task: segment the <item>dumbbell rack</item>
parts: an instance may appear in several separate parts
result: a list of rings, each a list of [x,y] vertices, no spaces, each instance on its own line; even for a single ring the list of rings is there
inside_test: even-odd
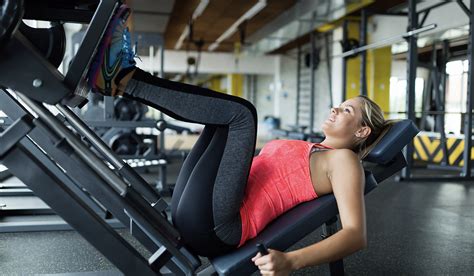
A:
[[[94,112],[95,121],[85,117],[87,125],[93,129],[99,128],[105,128],[110,130],[117,129],[126,129],[133,130],[137,128],[143,128],[156,129],[161,133],[157,136],[152,134],[148,135],[139,135],[140,137],[151,141],[146,147],[146,150],[140,154],[138,153],[133,155],[119,154],[121,158],[133,168],[137,170],[145,169],[151,167],[159,167],[159,179],[156,184],[156,188],[159,190],[161,195],[166,196],[171,196],[172,192],[172,188],[167,182],[167,167],[170,161],[163,148],[165,136],[164,132],[166,128],[166,122],[161,120],[145,119],[141,115],[131,120],[120,120],[115,109],[115,97],[104,97],[103,107]],[[157,139],[159,139],[160,148],[157,144]],[[108,143],[107,139],[103,142]],[[111,144],[107,145],[112,148]],[[104,138],[105,134],[101,137]]]

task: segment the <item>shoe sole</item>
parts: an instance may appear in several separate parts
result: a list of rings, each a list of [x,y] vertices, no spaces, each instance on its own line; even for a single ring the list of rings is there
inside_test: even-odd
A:
[[[92,78],[89,78],[89,83],[93,91],[100,91],[96,85],[98,79],[105,61],[105,55],[110,46],[112,39],[112,34],[116,27],[120,22],[123,18],[122,18],[124,14],[130,11],[127,5],[122,5],[112,19],[110,24],[104,35],[104,40],[100,43],[103,44],[99,46],[99,50],[96,56],[99,57],[98,62],[96,59],[96,63],[91,66],[91,74]],[[128,14],[126,18],[127,20],[129,15]]]

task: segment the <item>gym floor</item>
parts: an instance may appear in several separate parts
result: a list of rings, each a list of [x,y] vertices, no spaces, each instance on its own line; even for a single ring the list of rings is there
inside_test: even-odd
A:
[[[474,212],[474,187],[469,183],[462,184],[449,182],[400,182],[390,179],[380,184],[379,187],[366,196],[368,235],[368,248],[344,259],[347,275],[474,275]],[[0,234],[0,275],[52,274],[82,272],[97,272],[102,271],[104,276],[121,274],[105,258],[74,231],[59,231],[53,232],[9,233]],[[327,264],[298,271],[293,275],[312,275],[319,274],[328,275],[329,271]],[[319,228],[292,248],[297,248],[320,240],[321,230]],[[129,237],[125,229],[120,231],[124,236]],[[156,175],[144,175],[151,180]]]

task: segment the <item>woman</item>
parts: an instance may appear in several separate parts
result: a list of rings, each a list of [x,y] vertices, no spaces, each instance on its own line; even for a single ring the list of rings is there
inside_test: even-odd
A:
[[[330,115],[323,125],[326,138],[322,143],[316,144],[300,141],[276,141],[268,143],[257,157],[253,158],[255,147],[257,119],[255,108],[245,100],[198,87],[157,78],[135,67],[134,57],[130,45],[130,37],[126,24],[130,11],[124,4],[119,9],[111,21],[88,74],[88,80],[92,90],[107,95],[119,95],[136,100],[158,109],[179,120],[204,124],[204,129],[181,169],[172,198],[171,207],[173,223],[180,232],[184,243],[197,254],[204,256],[215,256],[237,248],[256,235],[274,218],[298,204],[332,192],[337,200],[342,227],[336,234],[321,242],[296,251],[285,253],[273,250],[266,256],[256,255],[253,260],[263,274],[286,274],[293,270],[303,267],[331,261],[355,252],[366,246],[366,228],[363,196],[364,176],[360,160],[386,127],[380,108],[366,97],[359,97],[345,101],[338,107],[331,109]]]

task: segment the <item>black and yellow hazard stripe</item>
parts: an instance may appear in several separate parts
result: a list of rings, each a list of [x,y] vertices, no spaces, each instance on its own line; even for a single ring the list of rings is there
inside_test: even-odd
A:
[[[415,147],[414,158],[416,160],[421,160],[426,161],[432,163],[439,163],[443,160],[444,156],[443,148],[441,143],[440,138],[430,136],[423,133],[415,137],[414,142],[414,149]],[[464,140],[461,138],[447,138],[446,143],[448,158],[448,165],[457,166],[463,166],[464,162],[463,163]],[[471,156],[473,156],[474,161],[474,148],[471,148]]]

